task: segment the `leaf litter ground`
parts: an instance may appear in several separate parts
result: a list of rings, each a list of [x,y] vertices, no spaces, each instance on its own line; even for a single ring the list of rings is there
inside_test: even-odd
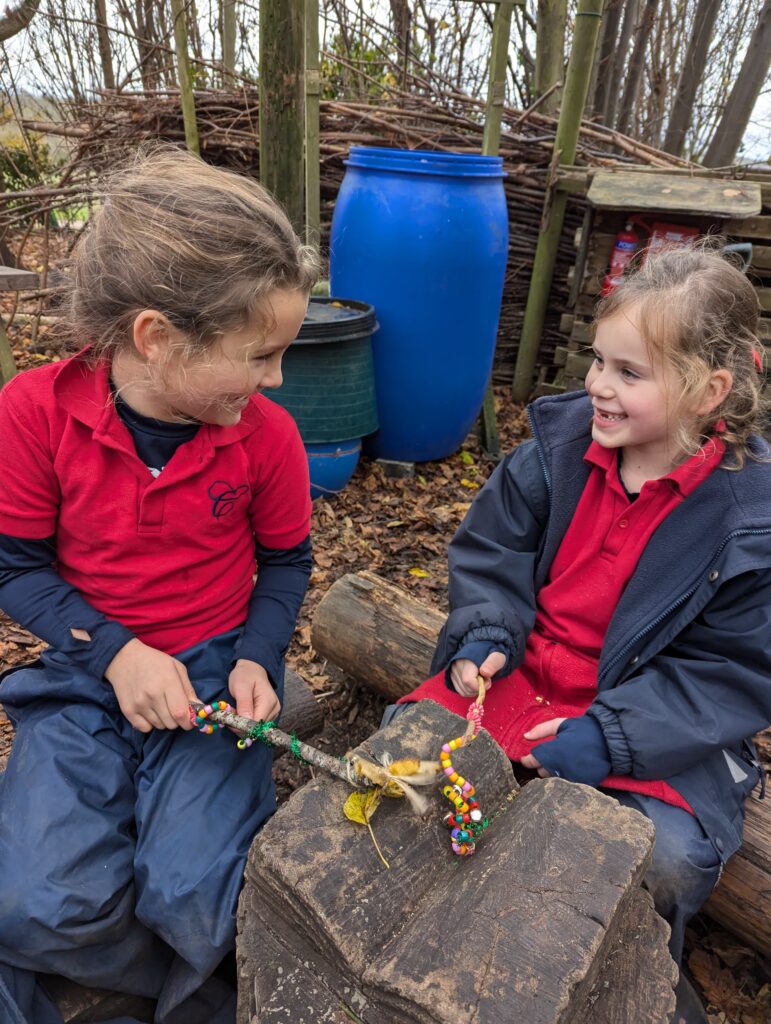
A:
[[[405,588],[420,600],[447,611],[447,546],[475,495],[494,467],[483,455],[477,435],[471,434],[459,452],[442,460],[417,465],[414,477],[396,479],[387,477],[377,463],[363,457],[351,482],[340,495],[313,503],[314,571],[288,656],[288,664],[307,680],[324,710],[324,729],[310,741],[331,754],[341,754],[360,743],[378,727],[386,701],[317,655],[310,643],[311,623],[316,606],[334,581],[346,573],[368,569]],[[703,915],[696,916],[687,934],[686,961],[709,1010],[710,1024],[768,1024],[771,1019],[771,965]],[[9,332],[20,370],[65,357],[72,350],[56,338],[56,329],[44,325],[32,344],[30,324],[13,325]],[[7,669],[32,661],[44,647],[39,640],[0,613],[0,669]],[[528,435],[525,410],[512,402],[506,389],[496,389],[496,403],[503,450],[507,451]],[[274,770],[280,802],[308,778],[308,770],[286,755],[276,761]],[[0,706],[0,770],[4,767],[12,745],[12,728]],[[771,729],[760,737],[759,749],[768,770],[771,766]],[[0,304],[8,314],[11,302],[6,294]]]

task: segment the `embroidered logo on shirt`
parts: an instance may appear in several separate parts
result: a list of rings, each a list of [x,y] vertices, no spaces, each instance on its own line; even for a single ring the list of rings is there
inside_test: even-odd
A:
[[[212,501],[212,515],[217,519],[221,518],[229,513],[233,508],[237,499],[248,492],[249,488],[245,485],[240,485],[235,488],[225,481],[217,480],[208,489],[208,495]]]

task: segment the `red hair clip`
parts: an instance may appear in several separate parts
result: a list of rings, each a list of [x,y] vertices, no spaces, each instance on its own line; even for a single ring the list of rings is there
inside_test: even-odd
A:
[[[753,359],[755,367],[758,373],[763,373],[764,371],[763,362],[760,353],[755,349],[753,349]]]

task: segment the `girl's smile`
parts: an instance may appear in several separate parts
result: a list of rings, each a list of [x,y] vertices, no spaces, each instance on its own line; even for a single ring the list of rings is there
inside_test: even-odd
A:
[[[595,361],[586,377],[586,386],[593,403],[592,437],[601,446],[623,449],[624,464],[629,476],[633,475],[638,483],[663,476],[670,472],[680,456],[675,439],[675,427],[679,417],[676,408],[678,381],[674,368],[663,358],[653,362],[638,324],[638,308],[633,306],[600,321],[597,326],[594,349]]]
[[[307,297],[304,292],[276,289],[264,301],[271,322],[266,334],[255,323],[224,334],[201,359],[187,360],[167,347],[177,341],[176,332],[158,311],[146,310],[139,314],[134,323],[134,345],[136,354],[118,352],[113,361],[112,376],[125,401],[141,414],[165,421],[194,421],[222,426],[237,425],[251,397],[264,389],[281,387],[281,362],[284,353],[298,333],[307,309]]]

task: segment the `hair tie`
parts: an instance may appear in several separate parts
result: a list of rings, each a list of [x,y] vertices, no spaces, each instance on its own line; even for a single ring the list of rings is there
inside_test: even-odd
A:
[[[753,354],[753,361],[756,369],[758,373],[762,374],[764,371],[763,362],[760,354],[757,349],[753,349],[752,356]]]

